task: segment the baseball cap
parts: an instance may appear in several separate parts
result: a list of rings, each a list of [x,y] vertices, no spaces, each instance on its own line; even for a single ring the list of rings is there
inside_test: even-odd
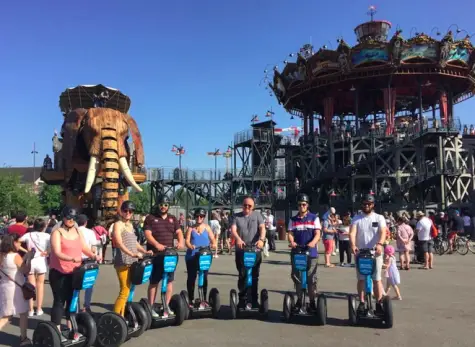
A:
[[[88,221],[88,217],[84,214],[80,214],[77,219],[77,223],[81,225],[87,222]]]

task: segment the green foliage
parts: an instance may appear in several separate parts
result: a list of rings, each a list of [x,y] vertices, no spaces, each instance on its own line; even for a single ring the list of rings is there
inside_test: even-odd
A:
[[[135,213],[138,214],[147,214],[150,212],[151,200],[151,188],[149,184],[142,184],[141,187],[143,191],[141,192],[133,192],[129,193],[129,200],[133,201],[136,207],[136,209]]]
[[[26,185],[21,183],[20,176],[16,175],[9,174],[5,175],[0,175],[0,214],[5,215],[10,215],[18,211],[24,211],[30,216],[37,216],[42,214],[43,210],[37,195],[34,193],[32,185]]]
[[[55,185],[50,185],[44,184],[38,196],[40,202],[45,213],[48,213],[54,211],[58,211],[62,204],[62,190],[61,186]]]

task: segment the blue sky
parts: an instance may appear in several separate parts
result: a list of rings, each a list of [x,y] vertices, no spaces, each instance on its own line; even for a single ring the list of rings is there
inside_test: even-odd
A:
[[[45,153],[51,153],[51,139],[54,129],[60,129],[62,117],[58,107],[58,97],[64,89],[78,85],[102,83],[119,89],[132,98],[131,114],[137,120],[144,140],[146,165],[152,167],[177,165],[177,158],[170,150],[173,144],[183,144],[187,151],[182,164],[193,169],[214,167],[214,160],[206,156],[206,152],[218,148],[225,149],[232,142],[234,133],[248,128],[252,114],[257,113],[263,117],[267,109],[273,108],[278,126],[300,125],[298,120],[293,121],[259,84],[266,64],[281,63],[292,52],[311,39],[316,48],[326,44],[336,49],[336,38],[341,35],[350,45],[355,43],[354,27],[368,18],[366,14],[369,5],[377,5],[377,19],[387,19],[404,30],[403,36],[408,37],[411,29],[428,33],[436,26],[443,32],[453,23],[470,32],[475,32],[473,21],[475,1],[408,0],[371,2],[363,0],[318,1],[248,0],[233,1],[201,0],[149,1],[101,0],[63,1],[56,0],[28,1],[3,1],[0,13],[0,111],[3,131],[0,137],[0,165],[32,166],[32,145],[36,141],[40,164]],[[470,124],[475,101],[471,100],[455,107],[455,116]],[[224,158],[218,166],[224,167]]]

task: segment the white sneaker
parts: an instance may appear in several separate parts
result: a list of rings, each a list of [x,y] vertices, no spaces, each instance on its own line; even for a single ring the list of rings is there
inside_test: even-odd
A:
[[[336,252],[334,252],[333,251],[332,256],[335,256],[336,254]]]
[[[158,313],[154,310],[152,308],[152,313],[151,314],[153,318],[159,318],[160,317]]]
[[[33,317],[35,314],[34,309],[33,311],[29,311],[28,313],[28,317]]]
[[[43,310],[38,310],[40,311],[36,311],[36,316],[40,316],[44,314]]]

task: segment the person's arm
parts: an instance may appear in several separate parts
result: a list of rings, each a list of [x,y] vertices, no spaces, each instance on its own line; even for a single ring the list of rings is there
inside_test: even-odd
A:
[[[192,228],[190,227],[188,227],[186,232],[185,239],[185,245],[188,249],[192,249],[191,250],[195,248],[191,243],[191,238]]]
[[[376,246],[376,252],[378,255],[383,253],[383,245],[386,239],[387,235],[387,234],[389,231],[387,227],[386,222],[384,218],[380,217],[379,224],[379,240]]]
[[[293,230],[292,220],[290,220],[287,229],[287,236],[289,244],[291,247],[295,247],[296,246],[294,237]]]
[[[312,240],[308,245],[308,246],[312,248],[316,246],[320,239],[321,235],[321,227],[320,222],[318,217],[317,217],[314,222],[314,236]]]
[[[142,253],[144,254],[148,254],[153,255],[153,251],[150,250],[148,251],[144,248],[143,247],[138,241],[136,244],[137,246],[137,250]]]
[[[175,221],[175,227],[177,239],[177,249],[183,249],[185,244],[184,241],[183,232],[180,225],[178,220],[176,218]]]
[[[81,232],[77,229],[76,229],[78,233],[80,240],[82,248],[82,253],[92,259],[96,259],[96,255],[95,253],[87,244],[84,237]]]
[[[350,227],[349,237],[350,241],[350,246],[354,254],[356,254],[358,250],[356,246],[356,242],[357,226],[355,223],[352,223]]]
[[[266,228],[264,220],[261,214],[258,215],[259,235],[259,239],[256,243],[256,246],[259,248],[263,248],[264,246],[264,242],[266,238]]]
[[[31,262],[25,260],[17,253],[14,258],[14,262],[17,267],[21,273],[25,274],[23,275],[28,275],[31,270]]]
[[[137,258],[139,254],[134,253],[127,248],[124,244],[122,240],[122,236],[121,235],[119,222],[114,223],[113,236],[113,240],[116,246],[116,248],[118,248],[125,254],[129,255],[130,257]]]
[[[61,228],[59,228],[52,232],[51,237],[51,249],[52,253],[54,253],[57,258],[64,261],[75,262],[80,262],[82,258],[75,258],[67,255],[62,252],[61,245],[61,236],[60,232]]]
[[[216,238],[215,238],[214,234],[209,225],[207,225],[206,228],[209,237],[210,243],[211,248],[215,249],[217,246]]]

